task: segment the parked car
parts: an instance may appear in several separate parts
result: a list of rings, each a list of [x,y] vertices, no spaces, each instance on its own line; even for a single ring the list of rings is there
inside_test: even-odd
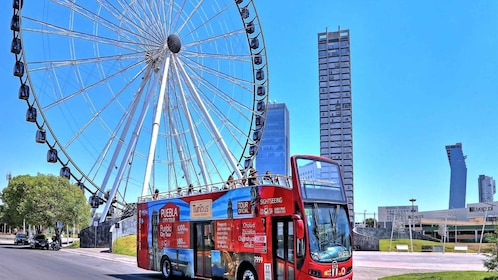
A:
[[[33,248],[37,249],[38,248],[45,249],[49,249],[49,244],[48,240],[44,234],[36,234],[32,240],[31,239],[30,247]]]
[[[29,242],[27,238],[26,234],[22,233],[17,233],[15,237],[14,244],[17,245],[28,245],[29,243]]]

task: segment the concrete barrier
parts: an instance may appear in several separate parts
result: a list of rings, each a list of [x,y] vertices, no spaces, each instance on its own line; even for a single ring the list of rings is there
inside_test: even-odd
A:
[[[466,246],[461,245],[463,246],[455,246],[454,248],[454,252],[463,251],[463,252],[467,253],[468,249],[468,246],[464,245]]]
[[[424,252],[432,252],[433,250],[433,246],[431,245],[422,245],[421,247],[421,251]]]
[[[399,251],[409,251],[409,249],[408,245],[404,244],[397,244],[396,246],[396,250]]]

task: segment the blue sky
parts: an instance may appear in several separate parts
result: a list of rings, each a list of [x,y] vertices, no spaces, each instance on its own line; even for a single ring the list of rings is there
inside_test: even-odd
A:
[[[409,198],[416,198],[420,211],[444,209],[448,207],[450,170],[444,145],[461,142],[467,159],[467,203],[478,202],[477,178],[481,173],[498,179],[498,120],[496,114],[498,104],[498,1],[308,1],[255,1],[263,27],[269,59],[270,99],[286,103],[290,113],[292,154],[319,154],[317,47],[317,33],[328,30],[349,29],[351,36],[355,209],[358,214],[377,212],[377,206],[409,205]],[[0,103],[0,154],[0,189],[8,184],[4,176],[8,171],[14,175],[44,173],[58,174],[60,166],[45,163],[46,147],[34,142],[35,126],[25,121],[26,104],[17,98],[18,80],[12,74],[14,58],[10,51],[11,32],[9,28],[11,13],[11,2],[5,2],[0,10],[0,28],[2,99]]]

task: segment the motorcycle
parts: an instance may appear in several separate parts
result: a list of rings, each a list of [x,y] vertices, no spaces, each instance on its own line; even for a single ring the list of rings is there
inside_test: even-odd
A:
[[[54,236],[53,238],[52,236],[52,242],[50,244],[50,248],[55,251],[56,251],[60,250],[61,246],[60,245],[60,240]]]

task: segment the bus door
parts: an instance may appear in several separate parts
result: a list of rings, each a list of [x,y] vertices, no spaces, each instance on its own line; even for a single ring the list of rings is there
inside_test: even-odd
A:
[[[294,280],[295,276],[294,269],[295,271],[294,256],[295,252],[294,247],[294,227],[293,220],[289,218],[278,217],[273,219],[272,229],[273,233],[273,252],[276,252],[273,265],[274,269],[274,275],[273,279],[280,280]]]
[[[194,242],[193,246],[194,254],[194,267],[196,276],[205,277],[211,277],[211,251],[214,247],[212,224],[208,222],[201,222],[199,223],[194,223]]]

